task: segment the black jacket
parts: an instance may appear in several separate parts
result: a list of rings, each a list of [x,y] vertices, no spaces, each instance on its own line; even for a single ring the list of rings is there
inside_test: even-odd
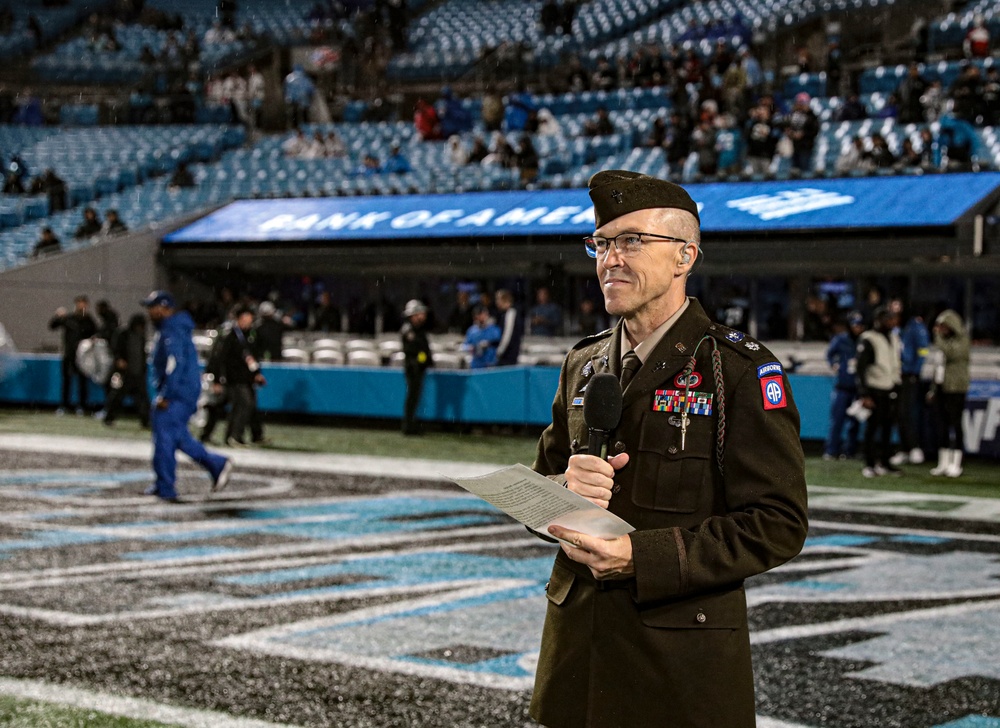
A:
[[[288,327],[283,323],[273,318],[265,318],[255,324],[248,337],[254,357],[260,361],[282,361],[282,336]]]
[[[89,313],[81,316],[74,313],[70,313],[63,316],[54,316],[50,321],[49,326],[50,330],[63,329],[63,357],[75,359],[76,352],[80,342],[95,335],[97,331],[96,323]]]
[[[255,376],[259,369],[250,349],[247,332],[243,332],[238,326],[234,326],[222,341],[220,361],[222,374],[227,385],[246,385],[253,384]]]
[[[136,377],[145,377],[147,366],[147,360],[145,348],[146,338],[143,331],[127,327],[123,327],[118,331],[114,341],[113,349],[116,362],[123,359],[126,363],[123,373]]]
[[[418,328],[413,326],[410,322],[405,322],[400,331],[405,359],[404,366],[407,371],[419,371],[434,366],[433,358],[426,331],[423,327]]]

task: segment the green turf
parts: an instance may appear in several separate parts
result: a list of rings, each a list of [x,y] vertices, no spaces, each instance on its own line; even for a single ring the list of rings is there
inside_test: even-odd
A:
[[[936,462],[932,460],[920,465],[902,465],[902,476],[885,476],[868,479],[861,475],[863,464],[861,460],[837,461],[824,461],[817,457],[807,458],[807,479],[810,485],[817,485],[872,490],[982,497],[1000,497],[1000,463],[992,460],[977,458],[967,459],[963,464],[963,474],[960,478],[937,477],[929,475]]]
[[[341,454],[364,454],[373,456],[433,459],[470,462],[508,463],[519,462],[530,465],[534,458],[537,430],[530,435],[519,431],[509,434],[502,434],[489,428],[473,428],[467,432],[452,432],[429,428],[425,435],[418,437],[403,436],[395,426],[367,427],[337,425],[295,424],[287,422],[267,423],[266,432],[269,444],[260,449]],[[5,433],[29,433],[121,439],[149,440],[150,432],[140,428],[137,419],[130,417],[121,418],[111,428],[91,417],[71,415],[57,416],[50,410],[0,409],[0,437]],[[222,440],[224,423],[215,432],[215,440]]]
[[[0,695],[0,725],[9,728],[166,728],[173,725],[152,721],[119,717],[91,710],[66,707],[49,703],[10,697]]]
[[[262,449],[340,454],[364,454],[376,457],[397,457],[495,463],[532,463],[538,431],[501,434],[488,427],[461,432],[429,428],[428,433],[420,437],[406,437],[385,423],[369,427],[351,426],[339,424],[296,424],[284,421],[268,424],[266,432],[271,443]],[[935,462],[903,466],[904,476],[866,479],[861,476],[862,462],[858,460],[842,461],[824,461],[817,457],[808,457],[806,463],[807,479],[810,485],[876,490],[986,497],[1000,497],[1000,463],[986,459],[967,459],[963,476],[957,479],[930,476],[929,472]],[[0,409],[0,433],[32,433],[146,440],[150,431],[141,429],[133,417],[122,418],[114,427],[107,427],[92,418],[69,415],[58,417],[50,410]]]

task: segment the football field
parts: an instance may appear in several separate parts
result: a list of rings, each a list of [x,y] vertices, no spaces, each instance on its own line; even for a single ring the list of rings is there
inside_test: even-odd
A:
[[[554,548],[445,478],[486,472],[502,464],[263,450],[233,451],[238,466],[228,490],[209,497],[207,476],[189,464],[180,470],[181,505],[164,504],[140,493],[150,480],[148,441],[0,434],[0,725],[229,726],[532,726],[527,712]],[[810,479],[810,538],[798,559],[748,583],[760,727],[785,728],[898,726],[902,728],[999,728],[1000,719],[1000,498],[832,487]]]

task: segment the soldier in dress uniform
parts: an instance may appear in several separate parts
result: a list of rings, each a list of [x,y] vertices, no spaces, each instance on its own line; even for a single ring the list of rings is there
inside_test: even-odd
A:
[[[426,369],[433,366],[433,358],[425,327],[428,309],[421,301],[414,299],[409,301],[404,308],[403,315],[406,320],[400,331],[404,355],[404,369],[407,387],[402,428],[403,433],[407,435],[419,434],[420,430],[416,417],[423,386]]]
[[[622,318],[615,328],[581,340],[566,357],[552,409],[552,423],[541,435],[533,468],[628,521],[637,530],[610,541],[553,525],[547,534],[562,541],[546,591],[548,606],[531,708],[531,716],[549,728],[644,726],[747,728],[755,725],[754,693],[744,580],[786,562],[800,551],[807,532],[806,492],[798,413],[782,365],[765,347],[745,334],[711,322],[698,301],[685,295],[686,280],[701,251],[699,210],[683,187],[628,171],[603,171],[589,181],[597,231],[584,242],[596,265],[608,313]],[[606,460],[590,454],[582,401],[589,381],[603,371],[623,377],[623,408],[619,424],[612,432]]]

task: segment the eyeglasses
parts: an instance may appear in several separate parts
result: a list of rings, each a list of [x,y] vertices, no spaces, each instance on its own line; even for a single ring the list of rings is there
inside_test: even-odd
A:
[[[593,258],[602,257],[608,253],[611,241],[613,241],[616,249],[622,256],[632,256],[638,254],[642,247],[644,237],[656,238],[661,241],[686,244],[690,241],[670,236],[640,232],[624,232],[612,238],[608,238],[597,236],[588,236],[584,238],[585,249],[589,257]]]

